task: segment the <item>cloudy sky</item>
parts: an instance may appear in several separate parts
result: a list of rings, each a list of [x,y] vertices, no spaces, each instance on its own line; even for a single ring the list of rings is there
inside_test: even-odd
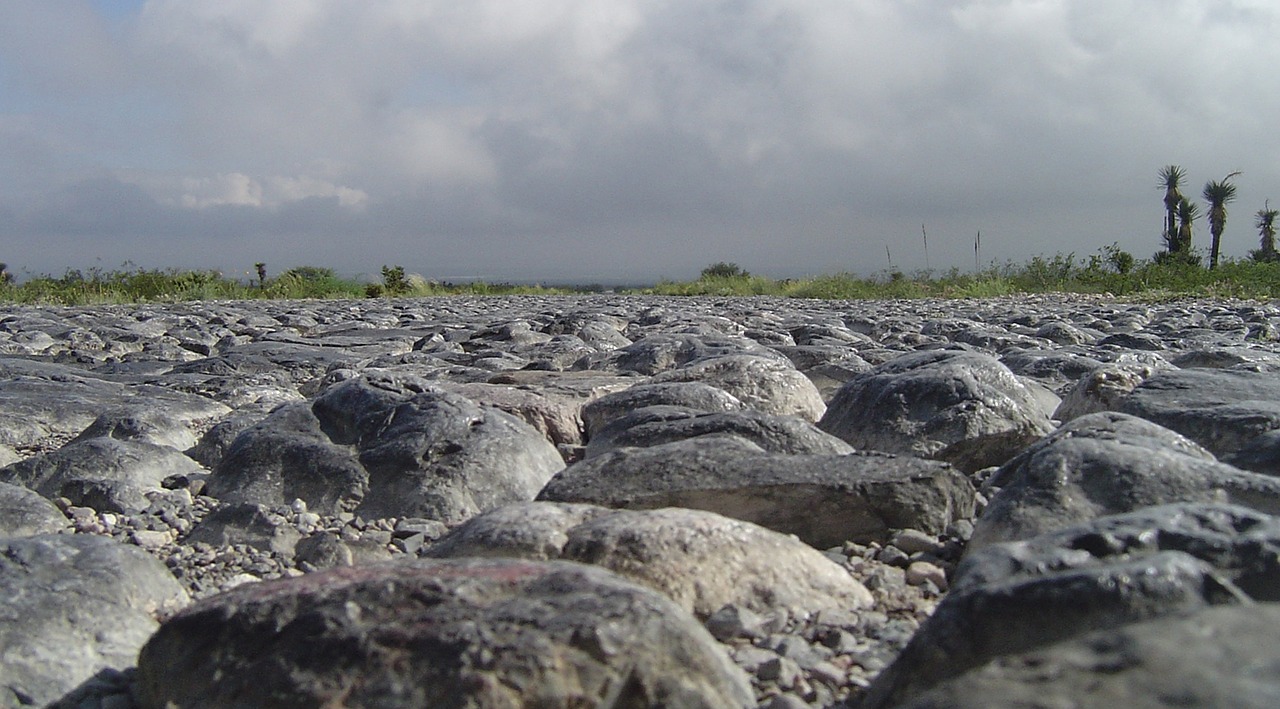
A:
[[[928,229],[928,266],[974,268],[974,237],[981,231],[983,263],[1070,251],[1083,256],[1114,242],[1144,258],[1159,248],[1162,204],[1155,173],[1170,162],[1187,168],[1190,194],[1231,171],[1242,170],[1224,238],[1224,254],[1241,257],[1258,244],[1252,216],[1269,199],[1280,206],[1280,2],[1255,0],[5,0],[0,19],[0,256],[19,276],[98,266],[215,268],[236,274],[263,260],[272,272],[299,265],[326,266],[350,276],[394,263],[431,277],[615,282],[690,277],[710,263],[724,260],[772,277],[926,267],[921,225]],[[1199,224],[1196,245],[1208,246],[1208,225]]]

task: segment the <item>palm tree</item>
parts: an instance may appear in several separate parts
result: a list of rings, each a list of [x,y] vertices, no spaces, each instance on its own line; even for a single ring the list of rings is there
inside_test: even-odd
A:
[[[1224,230],[1227,216],[1226,205],[1234,200],[1236,196],[1236,186],[1229,181],[1241,173],[1237,170],[1218,181],[1209,181],[1204,187],[1203,196],[1209,205],[1208,217],[1212,238],[1210,258],[1210,269],[1216,268],[1219,259],[1221,235]]]
[[[1185,170],[1178,165],[1167,165],[1159,170],[1159,185],[1165,189],[1164,203],[1166,208],[1166,216],[1163,236],[1167,251],[1173,252],[1177,238],[1178,228],[1176,217],[1179,204],[1183,197],[1178,189],[1185,177]]]
[[[1199,205],[1181,197],[1177,206],[1177,216],[1179,224],[1173,247],[1169,252],[1184,255],[1190,256],[1193,233],[1193,222],[1201,216]]]

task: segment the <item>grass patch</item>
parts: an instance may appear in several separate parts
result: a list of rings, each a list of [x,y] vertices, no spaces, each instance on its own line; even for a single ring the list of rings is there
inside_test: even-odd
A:
[[[766,296],[821,299],[987,298],[1020,294],[1059,292],[1107,294],[1158,300],[1180,297],[1261,299],[1280,298],[1280,261],[1226,260],[1213,270],[1187,260],[1135,260],[1112,246],[1083,260],[1069,254],[1033,258],[1025,263],[994,264],[978,272],[883,272],[869,276],[839,273],[780,280],[747,273],[733,264],[714,264],[691,282],[664,281],[650,287],[625,289],[624,293],[683,296]],[[366,283],[339,277],[327,268],[301,267],[247,282],[226,277],[217,271],[136,268],[126,264],[117,270],[68,270],[61,276],[38,276],[21,283],[0,282],[0,301],[39,304],[80,305],[211,300],[288,299],[341,299],[454,295],[558,295],[602,292],[600,284],[577,287],[551,287],[484,282],[440,283],[405,274],[403,267],[382,267],[382,283]]]

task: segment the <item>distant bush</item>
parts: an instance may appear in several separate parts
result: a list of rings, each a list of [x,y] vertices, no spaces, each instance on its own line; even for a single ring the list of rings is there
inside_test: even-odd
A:
[[[703,268],[699,279],[704,280],[723,278],[745,278],[751,276],[748,272],[744,270],[735,263],[719,262]]]

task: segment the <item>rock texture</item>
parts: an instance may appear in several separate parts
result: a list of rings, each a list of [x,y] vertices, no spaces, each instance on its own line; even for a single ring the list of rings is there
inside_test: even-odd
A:
[[[818,426],[859,448],[931,457],[952,462],[968,472],[1002,463],[1018,451],[1053,430],[1048,418],[1030,390],[1006,367],[990,355],[959,350],[932,350],[903,355],[851,380],[838,391]]]
[[[137,684],[142,706],[424,706],[739,707],[752,705],[750,685],[708,633],[692,618],[663,597],[596,568],[565,563],[470,559],[454,561],[416,561],[329,570],[300,578],[244,586],[192,606],[167,621],[140,652]]]
[[[668,298],[602,294],[570,297],[477,297],[0,308],[0,587],[0,706],[396,705],[753,706],[757,708],[1015,704],[1275,705],[1266,639],[1277,594],[1280,420],[1275,411],[1280,304],[1224,300],[1131,303],[1104,296],[1047,295],[981,300],[831,302],[772,298]]]
[[[698,510],[671,508],[644,511],[606,510],[586,506],[536,502],[500,508],[453,530],[425,553],[432,556],[508,556],[572,560],[601,566],[664,593],[690,612],[704,619],[728,604],[762,614],[782,609],[790,613],[865,609],[873,603],[869,592],[842,568],[816,550],[790,537],[745,522]]]

